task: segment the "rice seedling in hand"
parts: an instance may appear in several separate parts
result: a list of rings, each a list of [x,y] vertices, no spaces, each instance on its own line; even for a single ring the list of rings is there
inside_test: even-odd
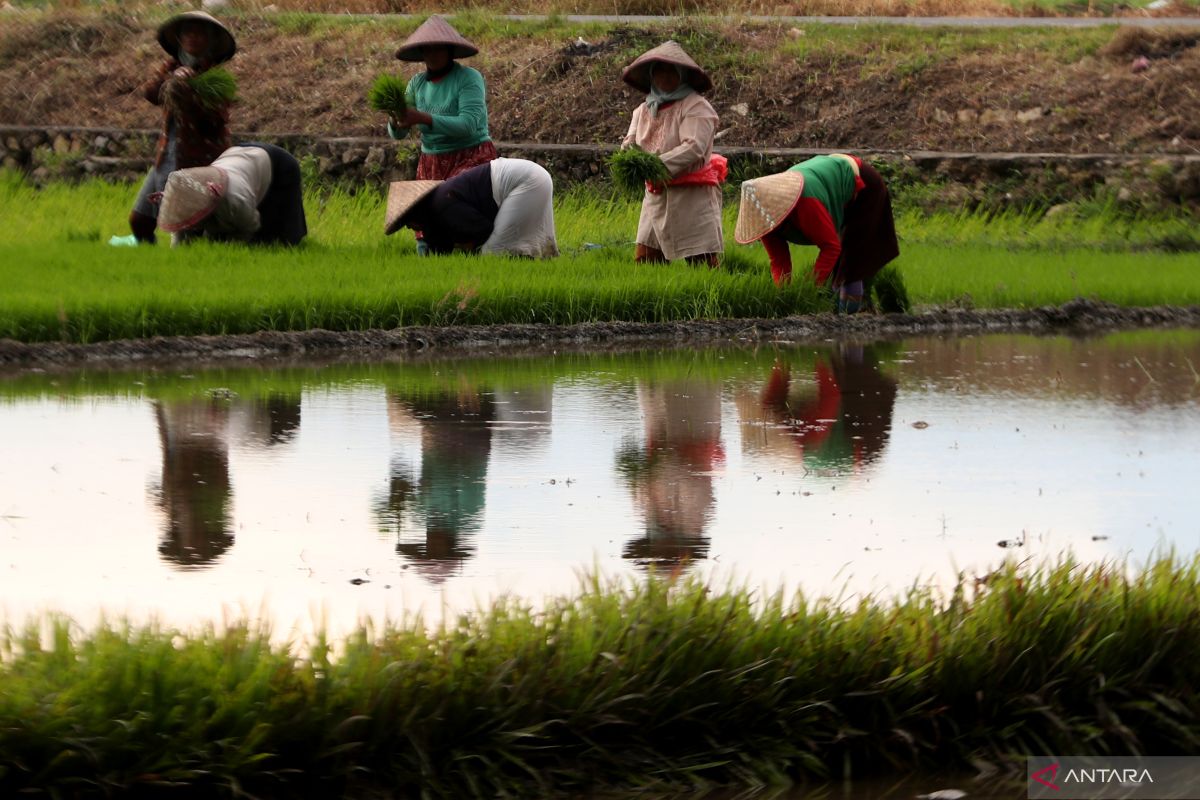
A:
[[[375,79],[368,92],[368,105],[374,110],[381,111],[396,117],[402,117],[406,110],[406,81],[403,77],[385,74],[381,74]]]
[[[216,67],[195,75],[188,80],[188,84],[196,95],[201,104],[210,109],[214,109],[224,104],[237,102],[237,85],[235,77],[227,70],[221,67]]]
[[[662,184],[670,180],[670,174],[659,156],[636,147],[631,147],[614,152],[609,158],[607,163],[614,183],[621,191],[633,195],[643,195],[646,182]]]

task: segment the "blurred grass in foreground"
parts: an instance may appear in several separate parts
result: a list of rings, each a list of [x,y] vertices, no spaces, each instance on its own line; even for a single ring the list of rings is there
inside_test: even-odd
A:
[[[963,577],[945,596],[917,587],[898,599],[831,600],[713,588],[691,580],[608,583],[592,577],[577,596],[550,601],[538,612],[510,599],[431,631],[418,621],[363,630],[336,644],[319,639],[299,658],[287,644],[271,644],[269,632],[240,626],[189,632],[116,624],[81,633],[66,621],[37,622],[0,638],[0,793],[36,790],[58,796],[177,789],[262,796],[361,796],[370,789],[425,796],[532,796],[588,787],[688,787],[712,782],[751,785],[930,768],[949,769],[984,760],[999,763],[1033,753],[1186,755],[1200,746],[1200,614],[1200,562],[1166,557],[1139,570],[1073,563],[1009,566],[981,578]]]

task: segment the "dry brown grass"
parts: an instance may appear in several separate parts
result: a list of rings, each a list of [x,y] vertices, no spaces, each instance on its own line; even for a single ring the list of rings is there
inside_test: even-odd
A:
[[[1060,16],[1132,14],[1158,16],[1185,16],[1200,13],[1200,4],[1192,0],[1176,0],[1172,6],[1150,12],[1113,0],[795,0],[789,3],[770,0],[513,0],[509,2],[494,0],[465,0],[457,8],[506,13],[546,14],[624,14],[647,15],[710,14],[718,15],[739,14],[794,16]],[[434,0],[239,0],[232,5],[248,11],[258,11],[272,5],[281,10],[333,13],[424,13],[445,12],[446,6]]]
[[[805,25],[803,31],[785,25],[691,19],[674,23],[668,30],[712,75],[715,87],[709,96],[721,119],[723,145],[996,151],[1193,152],[1200,150],[1200,49],[1194,35],[1168,31],[1055,30],[983,31]],[[623,65],[667,36],[663,26],[498,23],[479,13],[455,21],[482,49],[470,62],[487,80],[491,135],[501,142],[614,143],[624,134],[632,108],[642,99],[619,81]],[[365,91],[380,70],[396,69],[394,48],[418,23],[411,19],[319,19],[243,14],[231,17],[241,47],[230,68],[238,80],[242,101],[233,110],[233,128],[243,133],[302,133],[321,136],[383,135],[384,116],[367,108]],[[26,16],[21,22],[0,27],[0,123],[135,128],[156,127],[158,114],[135,91],[163,55],[151,35],[158,17],[120,14],[99,16],[79,12]],[[1134,72],[1130,61],[1145,54],[1150,67]],[[573,44],[581,34],[591,44],[582,52]],[[409,77],[416,66],[400,68]]]
[[[1169,7],[1148,11],[1142,8],[1149,0],[962,0],[718,0],[463,0],[451,8],[438,0],[229,0],[228,9],[243,13],[256,13],[268,10],[340,14],[443,13],[465,10],[529,14],[620,14],[655,15],[700,14],[724,15],[735,14],[817,16],[1058,16],[1135,14],[1141,16],[1182,16],[1200,14],[1200,0],[1174,0]],[[108,0],[17,0],[17,4],[68,9],[90,6],[118,7],[125,11],[140,9],[163,9],[162,0],[131,0],[119,3]]]
[[[506,3],[495,0],[464,0],[456,8],[507,13],[550,14],[624,14],[647,15],[708,14],[720,15],[739,14],[798,16],[1059,16],[1134,13],[1145,15],[1146,11],[1127,7],[1112,0],[794,0],[790,3],[771,0],[512,0]],[[258,0],[234,0],[233,7],[253,12],[272,6],[280,10],[344,14],[411,13],[445,12],[447,6],[435,0]],[[1151,15],[1166,16],[1200,13],[1200,4],[1191,0],[1177,0],[1172,7],[1157,10]]]

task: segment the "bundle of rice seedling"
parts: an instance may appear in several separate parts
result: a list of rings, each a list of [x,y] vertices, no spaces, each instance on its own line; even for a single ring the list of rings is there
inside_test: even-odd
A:
[[[374,110],[381,111],[397,117],[402,117],[406,109],[406,80],[402,77],[393,75],[383,74],[377,77],[370,88],[367,95],[369,106]]]
[[[195,93],[201,104],[210,109],[214,109],[224,104],[237,102],[237,83],[233,75],[227,70],[221,67],[215,67],[195,75],[188,80],[188,84]]]
[[[665,183],[670,180],[670,174],[659,156],[636,147],[632,147],[612,153],[607,162],[613,182],[620,190],[629,194],[640,195],[644,193],[646,182],[657,183]]]

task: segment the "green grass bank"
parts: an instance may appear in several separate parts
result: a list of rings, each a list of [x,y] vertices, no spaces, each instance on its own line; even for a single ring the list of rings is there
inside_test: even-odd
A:
[[[579,191],[559,197],[555,210],[562,257],[544,262],[457,255],[419,260],[409,233],[382,236],[383,202],[379,192],[312,191],[307,198],[311,236],[305,246],[293,251],[202,244],[191,247],[110,248],[104,243],[110,234],[122,232],[134,187],[101,182],[33,188],[14,172],[0,177],[0,283],[0,337],[28,342],[51,341],[89,342],[163,335],[221,334],[315,329],[352,331],[412,325],[645,321],[770,317],[827,310],[827,299],[809,280],[800,279],[782,291],[770,281],[764,249],[735,245],[731,233],[737,207],[726,207],[726,263],[721,270],[633,265],[632,250],[638,204]],[[1128,216],[1114,206],[1097,205],[1068,215],[963,213],[930,215],[902,205],[897,215],[903,253],[896,265],[917,308],[942,304],[1019,308],[1061,303],[1082,296],[1130,306],[1200,303],[1200,251],[1191,218]],[[815,256],[815,248],[793,248],[797,274],[804,277]]]
[[[750,785],[968,766],[973,760],[1022,767],[1024,754],[1186,754],[1200,746],[1200,615],[1200,562],[1166,558],[1139,570],[1071,563],[1006,568],[978,579],[964,577],[944,595],[917,588],[897,600],[831,601],[659,580],[616,585],[590,579],[577,596],[550,601],[539,611],[506,601],[431,631],[417,621],[358,632],[343,642],[317,641],[300,656],[287,644],[271,644],[268,632],[240,627],[187,632],[116,624],[81,633],[63,620],[6,633],[0,641],[0,792],[93,797],[134,790],[147,797],[187,789],[206,796],[373,796],[530,796],[597,787],[689,787],[709,783]]]

